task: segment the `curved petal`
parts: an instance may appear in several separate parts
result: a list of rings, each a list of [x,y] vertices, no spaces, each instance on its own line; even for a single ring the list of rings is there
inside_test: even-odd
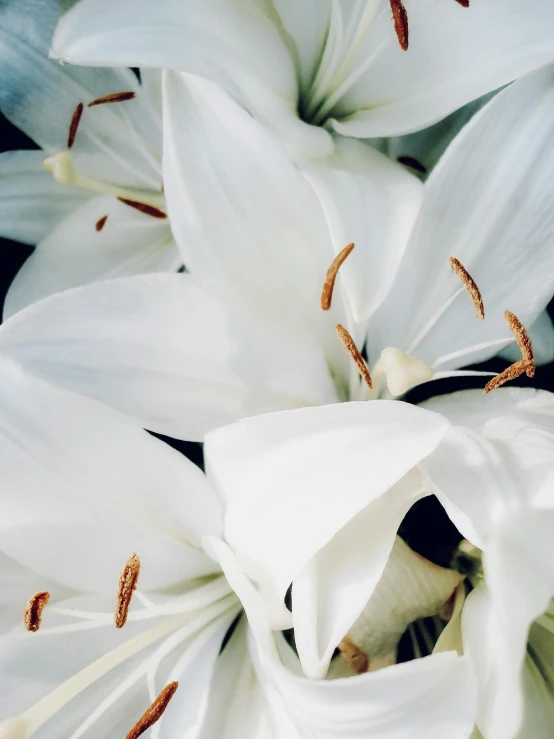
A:
[[[145,428],[178,438],[201,441],[205,431],[250,413],[337,401],[335,389],[320,348],[302,326],[280,324],[246,306],[233,295],[206,291],[194,285],[188,275],[143,275],[93,284],[47,298],[12,316],[0,329],[0,346],[33,373],[59,385],[93,397],[128,414]]]
[[[398,135],[421,129],[437,121],[461,106],[551,61],[554,57],[554,42],[549,30],[554,23],[554,9],[548,0],[531,0],[523,6],[518,0],[490,0],[473,4],[466,10],[454,2],[438,0],[406,0],[406,7],[409,19],[409,48],[406,53],[400,49],[392,30],[388,5],[384,2],[368,37],[365,54],[376,54],[371,65],[341,102],[334,127],[342,134],[362,137]]]
[[[84,111],[73,151],[78,167],[94,176],[139,187],[161,187],[160,164],[147,149],[157,148],[159,154],[161,141],[159,129],[149,111],[147,101],[142,101],[140,84],[131,70],[87,69],[64,65],[48,58],[48,47],[59,12],[59,3],[55,0],[28,0],[24,4],[14,0],[6,0],[0,11],[0,70],[3,82],[0,98],[0,109],[9,120],[20,128],[48,153],[56,153],[67,147],[69,124],[74,110],[80,102],[85,105],[97,98],[113,92],[134,91],[138,98],[116,105],[100,105]]]
[[[0,181],[1,185],[0,204],[0,232],[3,237],[36,246],[62,219],[89,199],[90,195],[84,191],[73,187],[61,188],[43,168],[44,153],[40,151],[11,151],[0,154]]]
[[[289,585],[316,553],[368,505],[375,504],[383,516],[373,523],[375,561],[369,561],[366,577],[375,583],[382,571],[404,512],[419,490],[411,484],[406,485],[395,499],[394,485],[437,446],[448,424],[442,417],[397,401],[375,401],[343,404],[278,413],[247,419],[234,425],[211,432],[205,439],[205,456],[209,475],[225,501],[226,515],[225,527],[227,540],[236,549],[250,575],[258,582],[277,613]],[[359,558],[347,551],[345,555],[347,567],[359,572]],[[389,493],[393,511],[388,509]],[[366,599],[370,596],[364,583]]]
[[[390,658],[395,661],[398,642],[409,624],[419,618],[436,614],[460,581],[461,575],[434,565],[413,552],[395,533],[407,510],[419,498],[415,493],[418,481],[408,475],[384,496],[368,506],[338,533],[294,579],[292,591],[293,617],[296,647],[305,674],[312,678],[324,678],[335,650],[346,634],[368,658],[368,670],[377,669],[378,662]]]
[[[354,321],[362,321],[370,317],[383,301],[392,283],[418,212],[422,195],[422,186],[416,178],[369,146],[357,141],[336,137],[334,155],[323,160],[315,160],[301,164],[301,169],[307,176],[319,198],[325,214],[335,253],[340,252],[347,243],[355,242],[355,249],[340,270],[341,282],[350,301]]]
[[[546,306],[554,290],[554,216],[554,188],[550,174],[554,159],[554,151],[550,145],[554,132],[554,67],[549,67],[515,83],[495,97],[471,122],[454,141],[426,184],[422,208],[393,287],[369,328],[370,356],[378,356],[383,347],[393,345],[442,370],[454,369],[492,356],[500,347],[490,342],[512,337],[503,315],[506,308],[515,313],[524,325],[530,326]],[[478,285],[484,302],[485,321],[476,320],[471,300],[448,263],[451,255],[460,261]],[[498,198],[500,187],[504,196]]]
[[[110,197],[101,197],[92,199],[69,215],[42,241],[20,270],[9,289],[4,309],[4,317],[8,317],[31,304],[54,293],[100,280],[151,272],[177,271],[183,262],[173,240],[168,223],[148,216]]]
[[[546,391],[518,388],[499,388],[484,398],[481,391],[470,390],[437,397],[425,402],[422,406],[445,416],[452,423],[438,448],[421,463],[422,470],[457,527],[474,545],[485,548],[496,527],[509,515],[533,506],[554,507],[554,499],[548,492],[554,480],[554,395]]]
[[[144,562],[141,587],[154,589],[212,572],[214,568],[196,547],[202,534],[219,532],[219,505],[202,472],[185,458],[113,412],[90,400],[54,387],[23,372],[20,366],[3,355],[1,365],[1,463],[3,510],[2,527],[2,551],[36,572],[73,587],[101,592],[112,592],[120,571],[131,554],[136,551]]]
[[[296,148],[321,156],[332,151],[332,141],[328,132],[305,124],[297,115],[298,91],[295,64],[289,49],[289,40],[281,30],[280,20],[270,3],[253,0],[208,0],[204,2],[163,0],[155,7],[145,0],[134,3],[132,15],[122,6],[115,6],[107,0],[82,0],[61,18],[52,42],[52,54],[73,64],[155,67],[180,70],[204,77],[218,83],[278,134],[284,133]]]
[[[322,314],[319,299],[326,271],[334,256],[323,212],[314,192],[282,145],[224,92],[210,82],[187,75],[166,72],[164,92],[164,179],[169,213],[175,237],[187,266],[196,279],[217,274],[238,286],[245,297],[259,305],[266,305],[277,315],[289,315],[293,321],[306,320],[312,325],[330,325],[329,317]]]
[[[479,709],[477,723],[484,736],[491,739],[511,739],[522,724],[524,713],[524,699],[522,679],[529,629],[535,618],[545,612],[554,593],[554,570],[552,566],[551,544],[554,533],[554,511],[537,509],[518,513],[505,524],[485,553],[484,563],[488,589],[483,585],[469,596],[462,615],[464,651],[474,663],[479,683]]]
[[[252,585],[241,571],[233,554],[225,544],[212,540],[214,553],[220,561],[228,579],[244,606],[251,630],[249,637],[251,656],[261,690],[268,703],[268,711],[276,739],[317,736],[322,739],[365,739],[369,736],[378,736],[384,739],[411,739],[415,736],[433,739],[467,739],[474,725],[476,696],[472,670],[467,660],[451,652],[423,658],[364,675],[334,680],[308,680],[302,675],[297,657],[281,635],[271,636],[264,607]]]

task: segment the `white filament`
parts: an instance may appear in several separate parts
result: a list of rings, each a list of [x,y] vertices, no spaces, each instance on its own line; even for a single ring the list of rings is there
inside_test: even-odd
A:
[[[124,188],[96,179],[78,171],[73,165],[69,151],[65,151],[44,160],[43,166],[46,171],[51,172],[55,181],[62,186],[75,186],[89,191],[143,203],[159,209],[165,208],[165,200],[164,196],[138,189]]]

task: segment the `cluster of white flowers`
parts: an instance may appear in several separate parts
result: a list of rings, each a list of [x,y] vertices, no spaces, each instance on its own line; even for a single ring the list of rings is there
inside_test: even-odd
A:
[[[554,1],[537,0],[62,0],[0,0],[0,111],[39,147],[0,154],[0,236],[36,246],[7,291],[0,343],[0,739],[136,739],[144,733],[153,739],[550,739],[554,734],[554,393],[517,385],[554,359],[554,329],[546,309],[554,293]],[[159,436],[203,444],[203,470]],[[468,378],[473,388],[442,395],[441,378]],[[500,354],[506,367],[499,373],[472,368]]]

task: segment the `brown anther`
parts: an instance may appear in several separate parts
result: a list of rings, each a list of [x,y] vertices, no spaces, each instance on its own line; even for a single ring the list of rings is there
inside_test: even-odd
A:
[[[455,0],[458,4],[465,8],[469,8],[470,6],[470,0]]]
[[[485,393],[488,393],[509,381],[513,380],[525,373],[530,377],[532,377],[534,373],[534,363],[528,360],[522,359],[514,363],[490,380],[485,387]]]
[[[356,674],[363,674],[369,671],[369,659],[366,653],[361,650],[348,636],[345,636],[338,646],[340,652],[342,657]]]
[[[484,319],[484,306],[480,291],[477,285],[471,276],[460,262],[455,257],[450,257],[449,261],[452,268],[461,281],[466,291],[472,300],[476,316],[480,319]]]
[[[29,600],[23,616],[25,628],[29,631],[34,632],[38,631],[40,627],[43,610],[50,598],[50,593],[46,591],[42,591],[34,594]]]
[[[178,688],[178,682],[172,682],[162,689],[158,696],[147,710],[127,734],[126,739],[137,739],[161,718],[169,703]]]
[[[522,355],[522,359],[517,361],[508,367],[502,372],[489,381],[485,387],[485,394],[499,387],[509,381],[515,379],[525,373],[530,378],[534,377],[535,371],[535,366],[531,340],[526,331],[524,326],[515,315],[510,311],[505,311],[504,316],[515,338]]]
[[[155,207],[148,204],[137,201],[127,199],[119,197],[117,199],[123,203],[147,215],[160,219],[167,219],[167,214],[159,209]]]
[[[107,220],[108,216],[109,215],[105,215],[100,218],[96,221],[95,227],[97,232],[101,232],[103,229]]]
[[[115,103],[126,101],[135,98],[136,94],[134,91],[126,91],[122,92],[118,92],[109,94],[95,99],[89,103],[88,102],[88,107],[92,107],[97,105]]]
[[[504,316],[514,336],[522,354],[522,358],[531,362],[534,364],[534,358],[532,348],[532,342],[523,325],[515,315],[510,311],[505,311]],[[533,371],[533,375],[527,375],[531,377],[534,375]]]
[[[422,174],[426,174],[427,170],[425,166],[418,160],[410,156],[398,156],[397,161],[401,164],[410,168]]]
[[[370,389],[372,389],[372,378],[365,362],[349,332],[340,324],[336,324],[336,330],[338,335],[354,362],[360,375]]]
[[[330,310],[335,282],[340,268],[354,248],[354,243],[352,242],[345,246],[341,251],[334,259],[329,268],[326,274],[321,296],[321,309],[325,311]]]
[[[120,575],[117,598],[117,603],[114,620],[117,628],[122,628],[125,624],[127,620],[129,607],[133,593],[136,587],[140,571],[140,561],[137,555],[133,553],[127,562]]]
[[[393,16],[394,28],[401,48],[405,51],[408,49],[409,39],[408,17],[407,12],[401,0],[389,0]]]
[[[77,106],[73,112],[70,122],[67,143],[68,150],[73,147],[80,122],[83,113],[84,107],[81,101]]]

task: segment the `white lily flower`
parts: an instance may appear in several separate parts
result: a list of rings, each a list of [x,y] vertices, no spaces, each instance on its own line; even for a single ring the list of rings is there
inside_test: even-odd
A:
[[[405,6],[398,0],[305,0],[240,1],[202,0],[161,0],[155,6],[145,0],[79,0],[60,20],[52,45],[52,55],[73,63],[157,67],[181,70],[203,76],[221,85],[257,117],[302,152],[318,156],[332,153],[335,145],[330,130],[354,137],[392,136],[424,128],[462,105],[554,59],[554,42],[549,30],[554,21],[554,10],[549,0],[532,0],[523,7],[518,0],[491,0],[473,3],[451,0],[406,0]]]
[[[160,74],[155,71],[142,71],[142,84],[129,69],[79,69],[48,59],[48,46],[59,8],[57,1],[23,3],[7,1],[0,10],[0,68],[2,79],[0,106],[2,113],[40,146],[40,150],[8,152],[1,155],[0,234],[10,238],[37,246],[9,288],[5,310],[8,315],[49,294],[97,280],[147,272],[176,271],[182,263],[171,234],[162,187]]]
[[[461,615],[463,651],[473,661],[479,683],[479,704],[478,725],[485,739],[544,739],[551,735],[554,718],[554,694],[551,677],[554,631],[551,600],[554,596],[554,574],[552,551],[554,534],[554,396],[548,392],[513,388],[496,391],[484,402],[479,394],[469,391],[432,399],[424,405],[445,415],[452,424],[440,445],[421,465],[433,488],[459,530],[476,547],[482,550],[482,577],[475,577],[476,586],[467,599]]]
[[[475,699],[470,663],[454,653],[434,655],[373,673],[333,681],[313,682],[302,676],[297,657],[281,635],[271,636],[264,603],[222,537],[221,502],[231,494],[224,479],[222,437],[207,477],[189,461],[102,405],[46,384],[22,371],[19,365],[1,357],[1,466],[3,502],[0,578],[22,588],[40,586],[24,616],[29,633],[14,628],[2,641],[2,739],[71,736],[137,737],[153,723],[152,737],[215,739],[270,739],[364,739],[369,735],[392,739],[419,737],[467,739],[474,723]],[[419,456],[446,423],[436,414],[399,403],[386,403],[400,429],[404,414],[411,432],[404,432],[415,452],[401,452],[406,458]],[[380,464],[384,477],[398,474],[380,462],[382,447],[359,447],[357,470],[366,480],[365,462]],[[222,641],[244,605],[253,635],[242,618],[221,652]],[[382,405],[377,403],[360,406],[369,419]],[[347,459],[336,458],[337,476]],[[127,559],[118,587],[116,576]],[[286,535],[281,544],[285,553],[289,544]]]
[[[146,428],[180,438],[201,440],[206,430],[258,412],[399,394],[419,382],[457,372],[459,367],[491,357],[514,339],[503,315],[508,308],[529,328],[547,305],[554,287],[554,185],[551,174],[554,163],[554,70],[549,67],[513,84],[494,98],[457,137],[424,187],[424,200],[407,246],[405,242],[418,209],[421,183],[359,142],[343,139],[328,168],[305,165],[310,182],[270,134],[217,87],[200,79],[166,74],[165,182],[172,227],[191,275],[141,276],[84,287],[49,298],[18,313],[0,328],[0,347],[36,374],[123,410]],[[357,244],[340,269],[341,290],[335,289],[330,315],[320,309],[321,289],[330,260],[351,240]],[[333,327],[337,322],[347,328],[360,351],[364,345],[374,389],[367,389]],[[470,297],[448,262],[455,256],[478,283],[485,309],[485,320],[477,320]],[[541,319],[536,326],[551,348],[552,326]],[[186,123],[191,136],[180,135]],[[188,174],[197,172],[193,187]],[[366,168],[367,159],[380,164]]]

